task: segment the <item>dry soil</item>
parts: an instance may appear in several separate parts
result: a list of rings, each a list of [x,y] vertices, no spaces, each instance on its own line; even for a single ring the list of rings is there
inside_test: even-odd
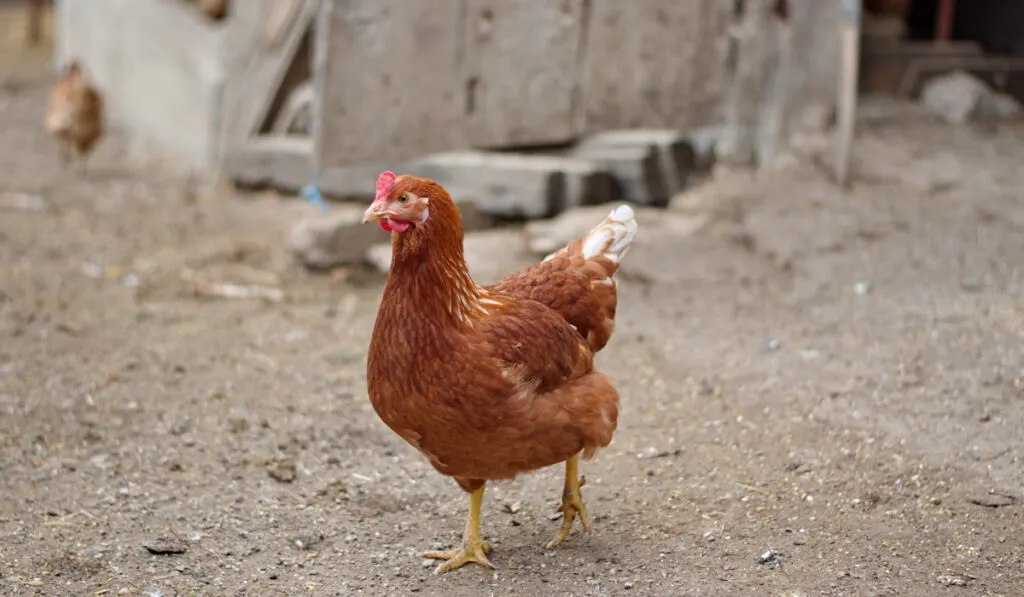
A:
[[[840,193],[822,170],[823,137],[806,137],[791,165],[757,175],[728,172],[676,199],[662,223],[649,217],[622,272],[618,331],[598,362],[622,390],[621,418],[614,444],[583,468],[594,531],[547,551],[561,486],[558,468],[489,487],[482,529],[494,546],[494,572],[471,566],[439,577],[419,553],[458,542],[466,509],[465,495],[378,421],[366,398],[363,364],[383,279],[363,272],[305,273],[283,248],[287,228],[314,209],[293,198],[205,191],[165,168],[128,166],[117,134],[104,141],[84,178],[59,169],[54,148],[40,130],[49,75],[21,67],[3,78],[0,95],[0,595],[282,596],[287,595],[1024,595],[1024,177],[1021,127],[945,127],[922,117],[862,119],[854,190]],[[207,298],[210,284],[228,282],[280,288],[283,301]],[[680,220],[706,223],[691,235],[672,233]]]

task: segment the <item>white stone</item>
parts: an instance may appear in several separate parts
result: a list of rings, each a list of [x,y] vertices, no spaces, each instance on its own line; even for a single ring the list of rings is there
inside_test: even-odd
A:
[[[921,95],[921,102],[943,120],[952,124],[961,124],[970,121],[996,120],[1014,117],[1021,112],[1021,106],[1016,100],[1004,94],[994,92],[980,79],[962,70],[958,70],[931,80],[925,85]]]
[[[376,225],[370,224],[362,224],[362,214],[365,208],[355,205],[332,206],[331,212],[325,214],[319,213],[299,221],[293,228],[288,239],[288,248],[305,266],[314,269],[326,269],[337,266],[357,264],[362,262],[367,249],[376,243],[387,239],[387,234]]]

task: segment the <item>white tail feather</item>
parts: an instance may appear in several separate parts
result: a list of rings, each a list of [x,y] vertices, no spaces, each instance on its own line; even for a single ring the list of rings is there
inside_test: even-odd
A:
[[[628,251],[635,236],[638,228],[633,209],[627,205],[621,205],[614,209],[604,221],[589,232],[584,238],[582,249],[583,257],[588,259],[600,256],[604,257],[618,264]]]

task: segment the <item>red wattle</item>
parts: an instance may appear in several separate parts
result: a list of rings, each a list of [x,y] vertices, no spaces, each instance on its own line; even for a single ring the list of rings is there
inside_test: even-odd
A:
[[[380,220],[380,225],[382,229],[389,232],[392,231],[392,227],[390,225],[387,220]]]

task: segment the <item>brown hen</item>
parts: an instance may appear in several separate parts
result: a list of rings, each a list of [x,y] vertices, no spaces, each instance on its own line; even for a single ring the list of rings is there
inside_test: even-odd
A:
[[[104,104],[102,94],[90,83],[78,61],[73,59],[56,82],[51,92],[49,109],[46,115],[45,124],[46,131],[58,142],[62,166],[68,164],[73,152],[79,155],[84,173],[87,157],[103,134],[103,114]]]
[[[548,545],[557,547],[567,536],[577,515],[585,532],[591,528],[580,490],[584,481],[578,475],[578,457],[589,458],[610,442],[617,423],[619,395],[607,377],[594,370],[594,354],[606,345],[613,331],[617,296],[614,275],[638,230],[631,207],[621,205],[587,235],[531,267],[486,288],[473,282],[464,259],[461,214],[447,191],[433,180],[385,172],[377,180],[377,196],[364,215],[364,222],[377,221],[392,237],[392,262],[369,348],[367,374],[369,399],[379,416],[392,430],[425,455],[438,471],[453,478],[470,496],[470,511],[461,548],[450,552],[427,552],[426,557],[445,560],[435,572],[449,571],[470,562],[493,568],[486,555],[491,549],[480,537],[479,517],[486,481],[513,478],[519,474],[565,461],[561,529]]]

